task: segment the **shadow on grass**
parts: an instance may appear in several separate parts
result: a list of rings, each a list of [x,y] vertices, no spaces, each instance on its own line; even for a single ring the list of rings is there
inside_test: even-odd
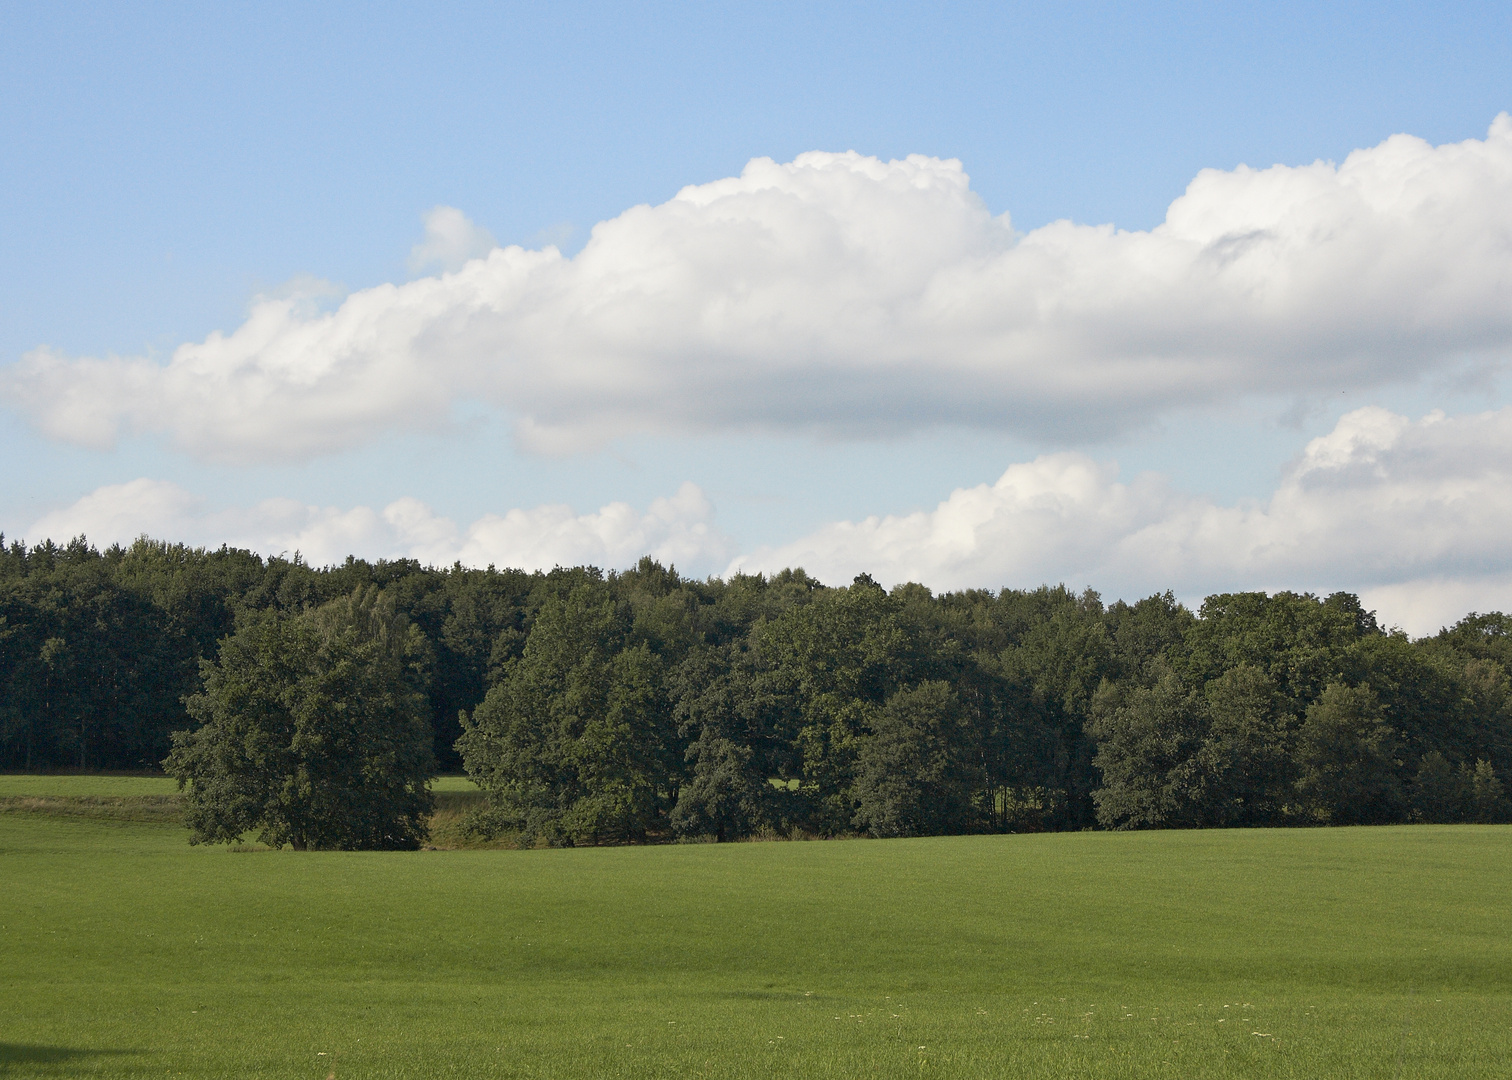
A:
[[[40,1075],[67,1075],[75,1070],[68,1066],[82,1066],[89,1059],[98,1057],[128,1055],[136,1051],[113,1049],[90,1049],[54,1046],[7,1043],[0,1042],[0,1077],[24,1066],[29,1074],[38,1075],[37,1067],[55,1067],[45,1069]]]

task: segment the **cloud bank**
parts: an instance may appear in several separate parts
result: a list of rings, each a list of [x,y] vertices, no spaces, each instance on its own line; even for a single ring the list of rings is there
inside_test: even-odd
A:
[[[484,516],[463,529],[415,498],[401,498],[379,510],[363,506],[347,509],[313,506],[290,499],[267,499],[252,507],[211,511],[202,499],[171,482],[146,478],[98,489],[68,507],[42,517],[27,532],[27,537],[63,541],[81,534],[97,545],[127,544],[142,535],[213,547],[226,543],[271,555],[300,553],[307,562],[320,566],[343,561],[349,553],[368,558],[415,558],[430,564],[549,569],[557,565],[629,566],[647,554],[669,565],[716,567],[728,560],[736,548],[713,526],[713,508],[697,486],[687,482],[672,496],[655,500],[644,513],[617,501],[588,514],[577,514],[569,506],[552,504]]]
[[[459,402],[484,401],[510,415],[523,445],[544,452],[586,449],[621,434],[726,429],[804,430],[874,435],[949,423],[1065,441],[1146,423],[1163,410],[1247,394],[1334,392],[1503,362],[1512,350],[1512,121],[1501,114],[1484,139],[1437,147],[1403,134],[1333,164],[1201,172],[1150,232],[1058,222],[1021,234],[985,208],[958,162],[917,156],[889,163],[855,154],[808,153],[787,164],[756,158],[736,177],[686,188],[661,206],[641,205],[597,226],[577,256],[513,246],[482,252],[492,241],[452,208],[433,211],[415,263],[456,267],[437,276],[359,291],[325,313],[294,297],[261,299],[238,329],[179,347],[165,364],[139,358],[74,358],[41,348],[0,376],[6,399],[52,438],[104,447],[126,434],[157,434],[197,457],[228,462],[295,460],[362,444],[388,432],[445,426]]]
[[[1512,407],[1451,419],[1436,411],[1417,421],[1372,406],[1346,414],[1328,435],[1310,441],[1269,499],[1225,506],[1178,492],[1160,475],[1147,474],[1122,483],[1115,467],[1076,453],[1053,454],[1010,466],[995,484],[957,490],[931,511],[830,524],[790,544],[738,557],[729,569],[764,570],[800,564],[824,580],[843,580],[864,569],[886,584],[916,580],[944,589],[1062,581],[1132,598],[1168,588],[1189,599],[1218,591],[1300,589],[1357,591],[1392,621],[1425,634],[1473,609],[1512,608]]]
[[[432,563],[546,568],[583,562],[624,568],[646,553],[691,573],[765,571],[801,565],[828,583],[843,583],[864,570],[886,584],[918,580],[938,590],[1064,582],[1128,599],[1171,588],[1188,601],[1216,591],[1298,589],[1356,591],[1388,621],[1425,634],[1471,611],[1512,608],[1512,408],[1453,418],[1435,412],[1415,421],[1373,406],[1346,414],[1329,434],[1309,442],[1268,499],[1226,506],[1180,492],[1155,473],[1120,481],[1116,466],[1075,453],[1050,454],[1010,466],[995,484],[956,490],[930,511],[828,524],[789,544],[736,556],[734,542],[716,527],[713,506],[691,482],[642,511],[618,502],[584,515],[557,504],[488,515],[462,529],[413,498],[401,499],[380,510],[311,507],[291,500],[269,500],[249,509],[209,512],[195,496],[174,485],[145,479],[101,489],[34,524],[26,534],[34,540],[85,534],[98,543],[129,540],[142,533],[214,545],[228,541],[268,553],[301,551],[313,563],[337,562],[349,554],[414,557]]]

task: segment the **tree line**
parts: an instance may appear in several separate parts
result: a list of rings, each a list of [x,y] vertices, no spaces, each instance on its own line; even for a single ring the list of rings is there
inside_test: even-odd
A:
[[[1243,593],[1209,596],[1194,613],[1167,593],[1128,603],[1054,587],[934,593],[914,583],[886,590],[866,576],[829,588],[799,570],[693,581],[649,559],[618,574],[581,566],[533,573],[354,559],[324,568],[229,548],[210,551],[145,539],[99,551],[80,538],[66,545],[0,545],[0,768],[167,769],[189,784],[189,823],[197,839],[231,839],[250,829],[297,847],[412,847],[423,841],[431,774],[464,768],[488,795],[470,825],[477,833],[554,844],[861,834],[883,836],[1040,830],[1508,820],[1503,780],[1512,762],[1512,617],[1477,614],[1420,641],[1383,629],[1353,594]]]

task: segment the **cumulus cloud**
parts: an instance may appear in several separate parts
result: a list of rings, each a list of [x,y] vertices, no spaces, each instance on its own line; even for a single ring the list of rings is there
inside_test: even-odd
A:
[[[142,478],[123,484],[102,487],[83,497],[67,508],[46,515],[33,524],[25,535],[35,541],[52,539],[60,543],[82,535],[101,545],[129,541],[145,533],[176,536],[185,525],[194,521],[203,500],[171,482]]]
[[[1354,589],[1390,620],[1418,633],[1430,632],[1471,610],[1512,609],[1512,408],[1449,419],[1437,411],[1416,421],[1373,406],[1346,414],[1329,434],[1311,441],[1267,500],[1224,506],[1178,492],[1161,476],[1149,474],[1120,482],[1116,467],[1076,453],[1053,454],[1010,466],[995,484],[957,490],[931,511],[830,524],[793,543],[738,557],[729,569],[768,570],[800,564],[825,581],[843,581],[863,570],[888,583],[919,581],[940,589],[1064,582],[1131,597],[1171,588],[1187,598],[1236,589]]]
[[[645,553],[687,571],[706,572],[722,565],[734,551],[733,543],[713,525],[713,508],[698,486],[686,482],[673,496],[656,499],[644,513],[620,501],[582,515],[561,504],[486,515],[462,529],[415,498],[404,497],[379,510],[363,506],[347,509],[315,506],[288,499],[267,499],[249,508],[210,510],[204,500],[168,481],[142,479],[103,487],[33,523],[25,534],[34,541],[50,538],[60,541],[83,534],[96,544],[129,543],[141,534],[210,546],[228,543],[271,555],[300,553],[310,564],[321,565],[342,561],[349,553],[371,558],[413,557],[428,563],[549,569],[556,565],[630,566]]]
[[[1156,473],[1120,480],[1116,466],[1076,453],[1051,454],[1010,466],[996,483],[956,490],[930,511],[828,524],[793,542],[736,556],[734,542],[716,526],[713,506],[691,482],[642,511],[618,502],[586,514],[558,504],[488,514],[462,528],[411,497],[377,509],[319,507],[279,498],[248,508],[210,511],[199,498],[168,482],[146,479],[100,489],[33,524],[25,536],[62,540],[82,533],[97,543],[127,542],[143,533],[215,546],[225,541],[267,553],[300,551],[314,564],[339,561],[347,555],[413,557],[429,563],[541,567],[582,563],[624,568],[646,553],[695,574],[803,567],[828,583],[844,583],[862,571],[889,585],[917,580],[938,590],[1065,583],[1131,599],[1170,588],[1189,601],[1220,590],[1354,590],[1387,621],[1426,634],[1472,610],[1512,610],[1512,408],[1451,418],[1437,412],[1415,420],[1373,406],[1349,413],[1327,434],[1308,443],[1268,499],[1223,505],[1181,492]]]
[[[485,401],[511,415],[522,444],[541,451],[581,450],[623,433],[762,428],[876,435],[949,423],[1066,440],[1147,422],[1162,410],[1251,393],[1288,395],[1368,386],[1505,361],[1512,341],[1512,118],[1502,114],[1484,139],[1437,147],[1402,134],[1336,163],[1202,171],[1152,231],[1058,222],[1020,234],[975,195],[960,162],[915,156],[889,163],[855,154],[808,153],[787,164],[756,158],[736,177],[686,188],[661,206],[641,205],[597,226],[577,256],[512,246],[479,254],[485,242],[457,210],[437,209],[416,256],[454,271],[353,293],[334,311],[314,312],[290,299],[264,298],[236,331],[181,346],[165,364],[137,358],[73,358],[43,348],[3,374],[5,396],[48,435],[89,445],[109,445],[124,433],[160,433],[193,455],[224,461],[297,459],[358,444],[389,431],[444,425],[459,401]]]
[[[424,215],[425,239],[412,248],[408,262],[412,274],[429,270],[456,271],[472,260],[484,256],[499,246],[491,233],[471,220],[459,209],[447,206],[436,206]]]

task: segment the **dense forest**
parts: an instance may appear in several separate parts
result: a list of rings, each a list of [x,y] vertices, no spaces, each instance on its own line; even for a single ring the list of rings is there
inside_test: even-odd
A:
[[[894,835],[1071,829],[1507,820],[1510,811],[1500,778],[1512,768],[1512,617],[1475,615],[1417,642],[1382,629],[1352,594],[1243,593],[1209,596],[1195,613],[1164,593],[1131,604],[1056,587],[936,594],[917,584],[886,590],[864,575],[844,587],[826,587],[800,571],[693,581],[648,559],[624,573],[575,566],[545,573],[354,560],[324,568],[228,548],[210,551],[148,540],[99,551],[83,540],[30,547],[0,539],[0,769],[155,769],[193,720],[185,705],[266,634],[256,628],[332,610],[382,612],[406,635],[391,667],[429,722],[436,765],[466,771],[489,793],[475,830],[561,844],[793,835]]]

